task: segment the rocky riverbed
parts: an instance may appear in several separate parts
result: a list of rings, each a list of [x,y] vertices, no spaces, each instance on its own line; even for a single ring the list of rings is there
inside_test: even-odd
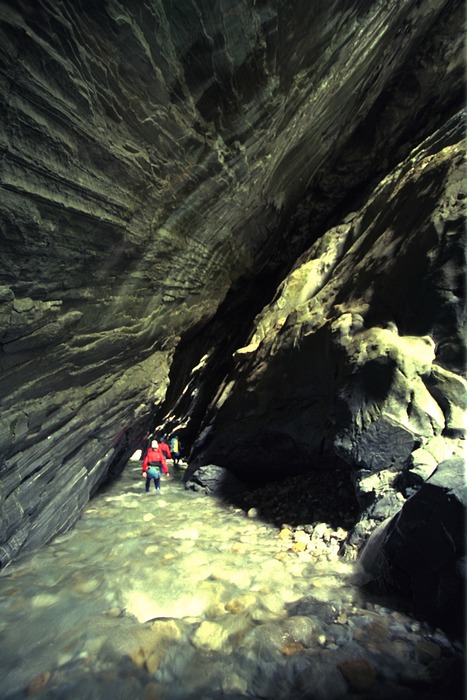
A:
[[[361,588],[362,577],[357,564],[339,557],[341,541],[353,515],[336,510],[333,522],[318,516],[327,514],[326,500],[317,501],[311,527],[299,519],[305,505],[291,488],[289,503],[286,488],[276,500],[273,486],[246,494],[243,506],[185,489],[180,478],[183,470],[175,470],[162,484],[162,494],[145,493],[139,462],[132,461],[119,479],[90,502],[74,530],[59,536],[42,550],[6,568],[0,578],[0,693],[2,700],[43,699],[208,700],[245,698],[323,700],[462,697],[462,645],[409,614],[392,602],[370,599]]]

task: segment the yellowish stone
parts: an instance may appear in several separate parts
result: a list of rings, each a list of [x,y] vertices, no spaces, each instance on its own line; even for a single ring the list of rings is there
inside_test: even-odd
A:
[[[306,550],[306,543],[302,542],[294,542],[291,548],[293,552],[298,553],[298,552],[302,552]]]
[[[303,651],[304,647],[301,643],[293,641],[281,647],[281,653],[285,656],[291,656],[301,651]]]
[[[286,528],[285,528],[281,530],[279,534],[279,538],[285,540],[293,537],[293,533],[290,529]]]

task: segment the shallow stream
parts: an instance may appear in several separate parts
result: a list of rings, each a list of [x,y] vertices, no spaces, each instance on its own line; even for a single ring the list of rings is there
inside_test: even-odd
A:
[[[177,473],[162,482],[162,491],[145,493],[139,462],[130,462],[120,478],[90,502],[73,531],[61,536],[40,551],[6,568],[0,578],[0,699],[17,700],[27,697],[98,700],[201,700],[253,698],[317,700],[462,697],[458,682],[462,655],[460,644],[404,613],[366,600],[357,585],[356,565],[330,555],[319,557],[307,551],[292,551],[289,540],[279,537],[279,529],[230,505],[185,489]]]

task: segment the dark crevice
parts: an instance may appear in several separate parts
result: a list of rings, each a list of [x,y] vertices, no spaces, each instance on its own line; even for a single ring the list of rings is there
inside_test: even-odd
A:
[[[230,291],[214,317],[208,324],[185,335],[178,346],[171,366],[169,378],[170,382],[165,401],[158,410],[156,420],[170,434],[182,417],[190,415],[189,427],[178,431],[187,452],[196,438],[208,406],[223,380],[234,368],[233,352],[246,342],[251,332],[252,320],[272,298],[276,291],[278,283],[278,274],[264,274],[253,280],[249,279],[239,280]],[[209,358],[206,365],[200,372],[189,391],[182,395],[184,389],[190,380],[190,372],[208,352]],[[192,393],[196,389],[196,400]]]

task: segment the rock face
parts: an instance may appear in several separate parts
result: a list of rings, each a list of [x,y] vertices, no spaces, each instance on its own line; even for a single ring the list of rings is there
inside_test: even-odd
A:
[[[441,463],[437,471],[403,507],[399,514],[379,526],[370,537],[363,550],[361,563],[375,581],[391,586],[411,597],[419,615],[439,626],[447,627],[462,639],[465,631],[464,560],[465,507],[466,503],[462,461],[451,459]]]
[[[344,459],[352,468],[366,526],[350,545],[355,547],[387,511],[373,512],[384,496],[393,508],[402,505],[392,486],[397,476],[412,471],[421,481],[432,463],[458,453],[464,434],[462,312],[462,201],[463,7],[461,1],[309,3],[246,2],[148,0],[145,4],[47,2],[0,2],[2,117],[0,325],[0,454],[0,566],[75,523],[84,503],[104,480],[120,471],[147,431],[157,425],[178,426],[186,446],[195,440],[192,465],[215,464],[259,480],[285,460],[290,473],[308,471],[322,455]]]
[[[286,456],[289,467],[299,472],[303,464],[313,465],[325,455],[336,454],[358,469],[355,476],[363,507],[376,496],[389,496],[393,511],[402,505],[388,488],[402,471],[415,467],[423,454],[432,454],[433,465],[455,453],[461,454],[465,428],[465,380],[456,372],[462,349],[461,326],[446,340],[445,329],[446,316],[460,314],[462,256],[457,228],[461,220],[462,148],[436,136],[437,151],[433,153],[431,140],[421,146],[377,187],[362,210],[329,231],[302,257],[280,288],[276,300],[257,317],[255,331],[247,345],[236,352],[235,380],[228,383],[210,408],[212,418],[197,446],[203,462],[214,459],[246,476],[253,453],[260,469],[279,472]],[[388,513],[380,505],[374,519],[384,519]],[[413,279],[407,272],[418,267],[423,273]],[[445,279],[453,280],[455,287],[445,288]],[[433,388],[441,384],[445,387],[440,394]]]

